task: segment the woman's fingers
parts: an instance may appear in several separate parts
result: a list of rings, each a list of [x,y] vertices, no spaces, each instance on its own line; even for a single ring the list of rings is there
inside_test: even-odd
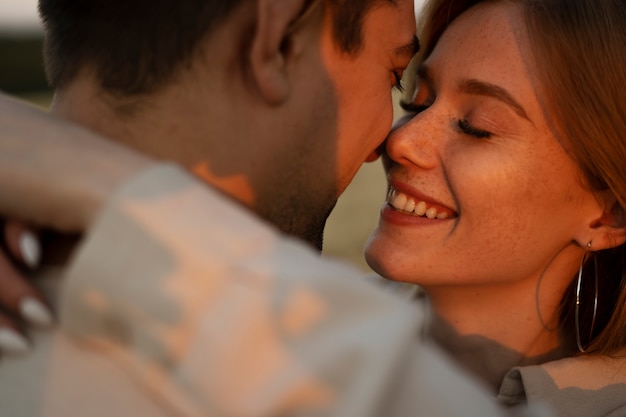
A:
[[[38,236],[34,230],[20,222],[14,221],[6,221],[4,231],[4,240],[9,251],[10,255],[31,269],[36,268],[39,264],[41,257],[41,248]]]
[[[38,298],[32,295],[26,295],[20,299],[18,306],[18,313],[21,318],[31,325],[44,328],[49,327],[54,323],[54,318],[48,307]]]
[[[38,291],[34,287],[23,273],[18,270],[9,258],[9,254],[0,251],[0,306],[3,310],[22,319],[29,324],[40,327],[49,327],[53,322],[53,317]],[[36,234],[26,227],[18,223],[12,222],[6,222],[4,240],[11,256],[32,269],[38,265],[41,251]]]
[[[0,312],[0,354],[8,354],[17,355],[27,353],[30,349],[30,343],[17,329],[13,321],[7,316]]]
[[[3,242],[0,246],[0,354],[20,354],[27,353],[31,346],[29,341],[20,329],[23,324],[42,328],[51,326],[54,320],[49,308],[47,307],[40,294],[31,283],[23,271],[35,270],[39,265],[41,258],[41,246],[38,234],[35,230],[22,223],[13,221],[6,221],[0,225],[0,242]]]

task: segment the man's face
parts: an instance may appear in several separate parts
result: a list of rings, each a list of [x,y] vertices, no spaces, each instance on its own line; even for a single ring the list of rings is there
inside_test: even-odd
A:
[[[350,54],[338,47],[333,28],[333,9],[327,7],[308,53],[295,61],[300,71],[294,77],[296,85],[292,93],[292,112],[288,118],[281,119],[275,133],[286,132],[282,145],[273,148],[273,161],[261,178],[265,186],[255,209],[285,232],[295,235],[321,247],[323,230],[326,220],[337,200],[368,156],[383,142],[391,127],[393,112],[391,92],[416,51],[417,47],[413,0],[398,0],[394,3],[382,0],[376,2],[363,18],[362,39],[360,49]]]
[[[364,161],[382,142],[389,132],[393,118],[393,107],[391,91],[398,83],[409,62],[418,49],[413,0],[397,0],[396,4],[386,1],[377,2],[364,17],[361,49],[352,55],[341,51],[332,35],[331,23],[327,21],[322,43],[322,58],[333,83],[338,104],[336,173],[338,195],[344,191]]]

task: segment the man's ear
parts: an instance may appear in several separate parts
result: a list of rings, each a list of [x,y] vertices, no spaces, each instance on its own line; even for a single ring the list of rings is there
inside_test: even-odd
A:
[[[611,198],[606,207],[601,217],[591,224],[592,242],[592,246],[593,250],[600,250],[607,249],[619,246],[626,242],[626,214],[624,210],[614,198]]]
[[[256,25],[250,51],[250,68],[253,79],[262,97],[271,105],[281,104],[290,94],[290,85],[287,70],[290,41],[292,23],[296,21],[307,4],[307,0],[256,0],[257,6],[257,14]]]

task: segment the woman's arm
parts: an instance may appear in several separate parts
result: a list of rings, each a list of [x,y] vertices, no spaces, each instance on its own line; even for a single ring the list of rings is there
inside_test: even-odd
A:
[[[99,136],[92,132],[56,118],[39,109],[0,93],[0,214],[0,218],[18,219],[64,232],[82,232],[87,229],[113,191],[124,181],[151,164],[149,159]],[[49,326],[52,322],[52,316],[42,296],[25,274],[38,266],[41,250],[37,236],[32,229],[19,222],[0,222],[0,329],[0,352],[19,354],[28,350],[29,343],[23,332],[24,326]]]
[[[50,115],[41,110],[0,93],[0,195],[0,213],[9,218],[14,218],[68,232],[81,232],[91,224],[99,211],[118,186],[153,163],[151,159],[92,132]]]

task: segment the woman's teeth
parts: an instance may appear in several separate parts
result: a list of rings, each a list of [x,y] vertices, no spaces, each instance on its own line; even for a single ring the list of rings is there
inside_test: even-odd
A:
[[[447,219],[450,215],[446,212],[438,212],[437,208],[433,207],[428,207],[426,202],[414,200],[406,194],[400,192],[392,188],[391,188],[388,194],[387,202],[397,210],[406,214],[409,214],[430,219],[441,219],[439,220]]]

